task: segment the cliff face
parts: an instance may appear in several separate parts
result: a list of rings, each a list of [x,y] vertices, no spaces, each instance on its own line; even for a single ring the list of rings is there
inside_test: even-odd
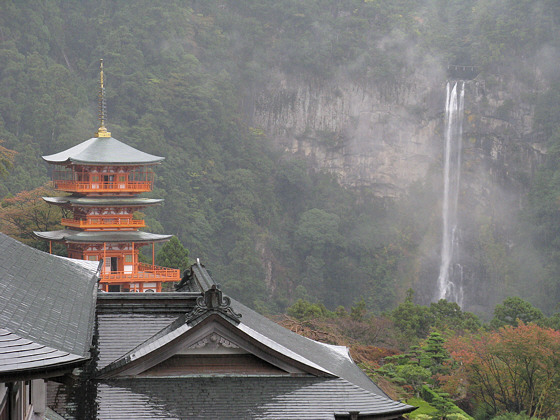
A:
[[[443,73],[434,78],[417,76],[394,86],[363,86],[344,80],[318,86],[279,75],[261,91],[254,102],[252,124],[263,128],[276,144],[289,152],[306,157],[312,166],[337,173],[343,186],[370,188],[376,195],[384,197],[403,197],[414,181],[427,182],[436,190],[443,190],[444,114],[447,76]],[[464,309],[480,312],[488,310],[510,293],[515,293],[526,279],[512,272],[505,258],[515,259],[514,235],[516,215],[532,174],[546,152],[543,142],[533,130],[533,106],[523,99],[535,90],[514,79],[480,77],[466,82],[459,202],[460,251],[455,263],[460,264],[465,292]],[[434,217],[427,229],[407,276],[422,302],[435,300],[440,256],[441,202],[426,203]]]
[[[305,156],[314,167],[327,169],[338,174],[342,184],[352,187],[369,186],[378,196],[391,197],[402,195],[413,182],[425,179],[430,169],[439,167],[443,150],[443,119],[445,96],[445,75],[441,74],[441,83],[433,83],[426,78],[418,77],[394,86],[362,86],[343,79],[320,87],[279,75],[258,94],[254,104],[252,123],[264,129],[277,145],[292,153]],[[463,164],[467,170],[482,169],[493,177],[508,177],[521,172],[530,174],[545,150],[532,133],[532,107],[524,105],[520,98],[524,92],[512,83],[496,82],[489,88],[483,79],[467,82],[464,147],[465,153]]]
[[[315,167],[325,168],[338,174],[342,183],[350,187],[369,186],[380,196],[394,197],[402,194],[411,182],[423,178],[437,159],[439,151],[437,133],[438,117],[437,100],[439,96],[434,88],[413,83],[379,89],[374,87],[366,87],[344,81],[322,86],[315,86],[279,76],[268,88],[260,93],[255,102],[253,118],[253,124],[264,128],[277,144],[286,150],[307,157]],[[424,117],[428,108],[432,113],[428,118]]]

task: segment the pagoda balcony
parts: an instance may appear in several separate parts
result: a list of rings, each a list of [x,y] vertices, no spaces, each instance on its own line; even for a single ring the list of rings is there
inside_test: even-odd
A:
[[[177,282],[181,280],[181,274],[179,269],[175,269],[157,266],[149,264],[138,263],[136,269],[131,272],[118,271],[102,272],[100,282],[105,283],[140,282]]]
[[[136,229],[145,227],[145,221],[141,219],[137,219],[117,217],[111,217],[109,218],[94,218],[82,220],[70,219],[62,218],[61,224],[64,226],[83,229],[98,229],[102,230],[113,229]]]
[[[139,193],[152,191],[153,181],[131,181],[119,182],[115,181],[111,182],[88,182],[69,180],[54,180],[54,184],[56,189],[68,192],[89,193]]]

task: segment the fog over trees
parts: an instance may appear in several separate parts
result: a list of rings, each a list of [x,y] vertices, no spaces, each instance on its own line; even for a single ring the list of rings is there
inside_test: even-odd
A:
[[[154,196],[165,198],[165,204],[142,212],[148,231],[175,235],[172,241],[156,249],[156,263],[184,269],[199,257],[228,294],[266,315],[284,314],[283,325],[318,340],[350,346],[354,359],[394,397],[422,407],[413,415],[421,418],[523,419],[558,415],[560,300],[560,4],[557,0],[289,0],[119,1],[5,0],[0,5],[0,230],[44,251],[48,245],[33,238],[30,231],[60,229],[61,209],[43,203],[40,196],[58,194],[49,186],[50,170],[40,158],[90,139],[96,132],[99,59],[104,59],[108,128],[114,137],[140,150],[167,158],[156,169]],[[464,307],[435,297],[441,248],[445,87],[447,80],[466,80],[461,183],[458,195],[461,250],[459,261],[465,276]],[[53,252],[65,255],[64,247],[54,246]]]
[[[12,168],[2,159],[2,171],[10,170],[0,189],[4,214],[16,214],[27,199],[51,177],[39,156],[63,150],[92,136],[97,124],[96,110],[98,59],[105,58],[108,126],[115,137],[144,151],[167,157],[158,169],[155,196],[166,198],[163,206],[145,211],[150,231],[174,234],[194,258],[202,259],[221,283],[244,302],[264,312],[280,313],[300,298],[323,303],[328,308],[349,307],[363,297],[367,310],[379,313],[395,308],[412,286],[423,304],[433,300],[437,271],[425,259],[439,253],[441,161],[434,161],[425,173],[399,194],[384,195],[366,185],[349,185],[335,172],[298,154],[286,152],[266,130],[251,119],[257,102],[279,74],[300,80],[317,90],[343,79],[376,91],[388,102],[421,72],[445,85],[447,63],[476,65],[477,78],[489,91],[494,83],[506,88],[510,82],[525,86],[523,102],[477,103],[506,121],[527,107],[533,119],[528,144],[538,136],[541,154],[530,172],[510,164],[504,179],[516,186],[515,204],[505,218],[484,208],[484,219],[474,211],[465,241],[474,266],[470,288],[487,297],[479,307],[472,300],[469,308],[488,318],[494,306],[509,295],[520,295],[551,316],[560,295],[558,253],[558,163],[560,88],[557,71],[560,8],[556,1],[325,1],[283,1],[103,2],[22,1],[2,3],[0,18],[0,137],[3,147],[16,152]],[[422,104],[409,107],[407,118],[419,118],[419,127],[429,113],[441,120],[438,110]],[[340,146],[341,138],[325,130],[322,141],[327,151]],[[44,249],[25,232],[15,233],[28,242]],[[435,127],[432,136],[441,141],[441,126]],[[13,231],[9,218],[4,218],[3,229]],[[475,136],[464,141],[479,143]]]

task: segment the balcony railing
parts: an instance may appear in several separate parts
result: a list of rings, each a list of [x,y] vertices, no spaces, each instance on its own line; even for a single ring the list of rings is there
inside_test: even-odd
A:
[[[136,219],[112,217],[113,218],[95,218],[83,220],[67,219],[63,218],[61,224],[64,226],[85,229],[135,229],[145,227],[145,221]]]
[[[110,193],[115,193],[130,192],[137,193],[148,192],[152,190],[152,181],[125,181],[121,182],[117,181],[109,182],[87,182],[68,180],[55,180],[54,183],[56,189],[70,192],[93,193],[97,192]]]
[[[111,283],[134,282],[140,281],[173,282],[177,282],[181,280],[180,270],[151,265],[147,264],[139,263],[135,269],[131,272],[118,271],[104,272],[102,270],[101,279],[101,283]]]

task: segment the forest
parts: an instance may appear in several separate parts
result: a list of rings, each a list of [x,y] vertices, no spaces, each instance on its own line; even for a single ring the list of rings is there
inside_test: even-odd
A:
[[[392,397],[419,408],[408,416],[417,420],[432,419],[507,419],[524,420],[542,418],[556,418],[559,411],[560,371],[559,367],[560,333],[560,318],[558,314],[547,318],[538,308],[517,297],[507,298],[495,307],[493,317],[487,322],[483,322],[474,314],[464,311],[456,304],[442,299],[427,306],[413,303],[414,292],[409,290],[403,303],[381,315],[375,315],[367,311],[364,299],[347,310],[342,306],[331,312],[323,305],[300,300],[288,309],[287,316],[277,319],[281,324],[310,338],[349,346],[354,361]]]
[[[174,241],[158,250],[157,263],[182,268],[199,257],[227,293],[265,315],[286,317],[283,322],[307,328],[311,336],[326,331],[325,341],[351,345],[355,359],[363,361],[365,370],[399,397],[427,409],[417,413],[432,418],[492,418],[501,414],[544,418],[558,414],[559,395],[560,209],[560,3],[555,0],[289,0],[119,1],[5,0],[0,5],[0,231],[46,251],[46,245],[32,236],[32,230],[58,230],[61,213],[41,200],[42,196],[57,194],[50,184],[51,175],[41,156],[58,152],[92,137],[98,125],[97,110],[99,58],[105,59],[107,127],[114,137],[143,151],[167,158],[156,169],[156,186],[151,196],[165,199],[164,204],[137,216],[145,218],[150,232],[174,234]],[[374,92],[389,102],[421,69],[443,69],[447,63],[474,64],[487,92],[497,86],[520,86],[520,103],[507,99],[495,104],[484,96],[479,105],[482,114],[492,114],[495,121],[512,122],[526,109],[528,133],[513,133],[541,151],[528,171],[515,164],[522,152],[512,152],[509,167],[491,167],[493,176],[517,191],[507,203],[507,226],[490,210],[465,215],[475,227],[467,237],[474,264],[486,280],[472,286],[488,300],[468,313],[452,302],[434,300],[423,260],[426,246],[440,240],[441,151],[425,177],[416,179],[398,194],[383,195],[364,184],[346,185],[337,172],[281,147],[267,128],[255,123],[255,108],[277,75],[299,81],[312,90],[329,86],[341,78]],[[441,120],[441,113],[422,103],[408,106],[408,118],[426,126],[428,117]],[[326,150],[340,149],[341,134],[323,130],[320,141]],[[489,149],[472,128],[466,143]],[[283,103],[270,102],[271,114],[287,107],[290,97]],[[506,134],[500,140],[509,151],[518,147]],[[359,357],[365,347],[379,353]],[[433,137],[441,137],[441,126],[435,127]],[[63,247],[53,250],[64,256]]]

